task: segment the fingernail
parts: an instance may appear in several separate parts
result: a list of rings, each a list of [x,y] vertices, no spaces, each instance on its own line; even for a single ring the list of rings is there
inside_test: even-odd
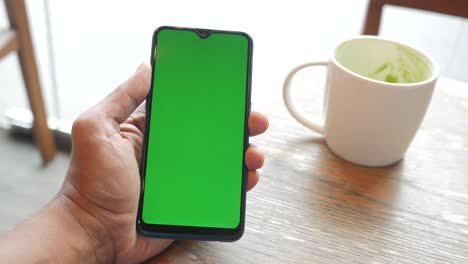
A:
[[[136,69],[135,73],[139,72],[144,66],[145,63],[140,63],[137,69]]]
[[[255,143],[251,143],[250,142],[249,147],[258,148],[257,145],[253,144]]]

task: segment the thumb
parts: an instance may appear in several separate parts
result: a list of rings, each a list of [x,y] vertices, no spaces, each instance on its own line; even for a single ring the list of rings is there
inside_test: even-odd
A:
[[[108,96],[95,106],[95,109],[119,124],[123,123],[131,114],[145,99],[150,89],[151,75],[151,66],[147,63],[142,63],[131,77],[123,83]]]

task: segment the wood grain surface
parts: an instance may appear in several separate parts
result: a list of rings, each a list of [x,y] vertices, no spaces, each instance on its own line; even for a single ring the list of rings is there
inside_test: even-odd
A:
[[[361,167],[342,160],[330,151],[321,137],[298,124],[287,112],[279,96],[267,96],[254,107],[266,113],[270,119],[270,128],[266,134],[253,140],[267,154],[259,185],[248,194],[245,235],[235,243],[178,241],[160,255],[147,263],[409,263],[468,263],[468,84],[440,78],[430,107],[423,124],[403,160],[391,166],[380,168]],[[321,109],[321,84],[317,84],[307,96],[301,96],[300,101],[308,102],[310,115],[319,117]]]

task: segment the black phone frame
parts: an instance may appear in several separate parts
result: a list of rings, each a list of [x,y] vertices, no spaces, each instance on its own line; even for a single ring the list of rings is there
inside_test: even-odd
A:
[[[151,53],[151,62],[152,68],[150,90],[146,100],[146,110],[144,134],[140,168],[141,187],[136,224],[137,231],[141,234],[148,237],[160,238],[194,240],[221,241],[235,241],[241,238],[244,232],[246,204],[247,180],[248,170],[245,163],[245,154],[249,144],[248,118],[250,113],[252,68],[253,39],[247,34],[243,32],[181,27],[163,26],[156,29],[153,34]],[[157,47],[157,39],[159,32],[166,29],[188,31],[192,31],[198,34],[201,38],[205,38],[214,33],[242,35],[248,40],[248,53],[245,108],[243,160],[241,195],[241,208],[239,225],[234,229],[224,228],[196,227],[188,226],[168,225],[150,224],[143,221],[142,216],[143,200],[145,181],[147,154],[148,138],[150,126],[149,124],[151,113],[151,109],[153,94],[153,84],[155,76],[154,71],[156,64],[155,52]]]

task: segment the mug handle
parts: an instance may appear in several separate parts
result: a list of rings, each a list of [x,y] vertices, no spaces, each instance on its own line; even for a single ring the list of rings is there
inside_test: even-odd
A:
[[[305,68],[315,66],[323,66],[328,67],[328,61],[323,61],[321,62],[312,62],[303,64],[296,67],[291,70],[288,74],[284,82],[283,87],[283,99],[286,107],[290,114],[300,123],[306,127],[314,131],[323,135],[324,133],[324,129],[323,125],[318,124],[305,117],[302,111],[298,110],[298,109],[295,105],[293,97],[291,91],[291,82],[296,73]]]

